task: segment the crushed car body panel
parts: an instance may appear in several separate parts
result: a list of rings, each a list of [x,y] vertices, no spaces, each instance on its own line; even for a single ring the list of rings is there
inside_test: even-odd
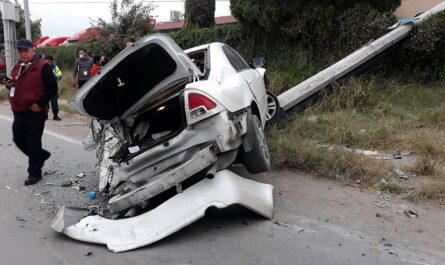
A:
[[[217,160],[213,145],[211,145],[193,155],[191,159],[180,165],[163,173],[156,176],[152,181],[130,192],[123,194],[119,194],[110,199],[107,207],[113,212],[118,212],[146,202],[147,200],[176,185],[180,185],[188,177],[196,174],[202,170],[211,166]]]
[[[66,208],[62,208],[53,221],[52,227],[57,231],[61,230],[65,235],[78,240],[92,243],[105,244],[112,252],[121,252],[143,247],[162,239],[199,219],[205,215],[205,211],[210,207],[224,208],[236,204],[243,206],[267,218],[273,218],[273,186],[245,179],[228,170],[224,170],[217,173],[213,179],[205,179],[201,181],[168,200],[153,210],[132,218],[115,220],[106,219],[97,215],[85,217],[75,224],[66,226],[64,216],[69,214]]]

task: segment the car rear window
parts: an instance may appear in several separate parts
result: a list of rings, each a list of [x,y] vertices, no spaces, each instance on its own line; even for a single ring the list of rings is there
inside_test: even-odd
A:
[[[229,46],[223,46],[222,49],[232,66],[233,67],[234,67],[236,71],[240,71],[251,68],[250,67],[249,64],[234,50]]]

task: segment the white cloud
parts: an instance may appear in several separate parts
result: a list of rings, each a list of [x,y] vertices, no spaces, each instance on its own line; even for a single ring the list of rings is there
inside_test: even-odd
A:
[[[42,36],[70,36],[75,33],[90,26],[90,20],[99,18],[110,19],[109,8],[109,3],[68,3],[71,2],[103,2],[107,0],[29,0],[31,19],[42,18]],[[184,3],[173,2],[175,3],[158,2],[154,1],[154,3],[157,7],[154,11],[154,15],[158,21],[168,21],[170,16],[170,10],[184,10]],[[216,16],[222,16],[230,14],[229,2],[222,2],[216,1]],[[23,0],[19,0],[19,3],[23,4]],[[43,2],[47,4],[37,4]]]

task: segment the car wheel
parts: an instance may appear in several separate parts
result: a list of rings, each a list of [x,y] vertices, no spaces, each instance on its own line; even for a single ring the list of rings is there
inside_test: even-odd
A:
[[[267,108],[266,121],[270,123],[274,123],[277,121],[278,113],[280,109],[280,106],[278,98],[271,92],[269,91],[267,91],[267,103],[268,107]]]
[[[247,120],[247,139],[251,144],[251,149],[249,152],[243,151],[241,155],[245,166],[249,173],[256,174],[266,172],[270,170],[270,159],[269,152],[265,135],[260,119],[256,115],[250,114]]]

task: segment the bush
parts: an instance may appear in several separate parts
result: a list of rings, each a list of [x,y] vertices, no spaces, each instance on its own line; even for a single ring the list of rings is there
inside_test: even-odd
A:
[[[412,33],[403,44],[400,55],[398,60],[394,60],[402,69],[406,75],[427,81],[441,79],[445,79],[445,26],[445,12],[442,12],[422,23],[420,26],[416,27]]]
[[[338,19],[337,40],[336,50],[340,51],[344,55],[353,51],[368,43],[373,40],[377,39],[388,32],[387,27],[397,21],[392,14],[379,12],[378,10],[374,9],[368,4],[358,4],[353,7],[345,11]]]
[[[78,51],[80,48],[84,48],[88,50],[89,50],[89,46],[85,44],[81,44],[83,45],[63,46],[43,48],[39,48],[38,47],[37,52],[42,53],[46,56],[49,55],[53,56],[56,63],[61,69],[69,69],[71,70],[74,64],[74,60],[78,57]]]

